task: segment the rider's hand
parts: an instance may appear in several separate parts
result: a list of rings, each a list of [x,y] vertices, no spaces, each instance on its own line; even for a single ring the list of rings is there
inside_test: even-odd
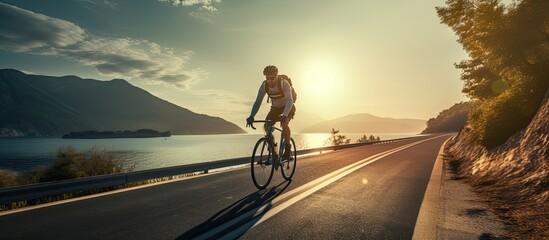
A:
[[[249,117],[245,120],[247,121],[246,127],[248,127],[252,126],[253,122],[254,122],[254,118],[253,117]]]
[[[288,121],[288,117],[284,115],[283,114],[280,118],[280,122],[282,123],[286,123]]]

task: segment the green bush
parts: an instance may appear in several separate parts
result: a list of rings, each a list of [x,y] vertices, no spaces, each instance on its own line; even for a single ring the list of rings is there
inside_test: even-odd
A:
[[[328,143],[334,146],[337,146],[350,143],[351,139],[349,139],[344,135],[337,134],[341,131],[333,129],[332,127],[332,129],[330,133],[331,135],[327,141],[328,141]]]
[[[434,133],[447,132],[457,132],[466,125],[468,113],[477,106],[478,106],[478,102],[460,102],[447,109],[444,110],[437,115],[436,118],[431,118],[427,121],[425,130],[422,131],[422,134]]]
[[[357,140],[357,143],[363,143],[376,142],[381,140],[379,136],[377,137],[373,136],[375,135],[370,135],[369,137],[364,134],[362,137]]]
[[[503,4],[499,1],[447,0],[445,6],[436,8],[442,23],[452,28],[458,37],[458,41],[471,58],[462,61],[455,66],[462,71],[461,78],[464,82],[463,92],[473,100],[479,100],[481,105],[474,110],[469,112],[468,122],[471,126],[473,135],[470,140],[490,148],[505,142],[508,138],[528,125],[538,109],[549,86],[549,50],[547,42],[547,10],[549,6],[549,1],[527,0],[518,0],[511,4]]]
[[[534,96],[537,94],[528,93],[518,88],[513,88],[492,99],[485,101],[478,107],[471,111],[468,117],[468,121],[472,128],[470,141],[477,143],[489,148],[493,148],[505,142],[508,138],[528,125],[534,116],[539,105],[539,96]]]
[[[0,168],[0,188],[5,187],[7,187],[17,185],[17,173],[13,171],[7,170],[1,170]]]
[[[76,178],[100,175],[124,172],[125,170],[121,161],[114,159],[112,155],[108,153],[103,149],[99,149],[95,147],[85,152],[81,152],[71,147],[63,147],[58,150],[56,160],[49,166],[35,169],[28,173],[21,176],[17,181],[21,184],[28,184],[42,182],[53,181]]]
[[[19,175],[17,179],[17,185],[23,185],[37,183],[41,182],[42,176],[44,176],[44,172],[45,172],[47,168],[45,167],[40,167],[34,169],[30,172],[23,174]]]

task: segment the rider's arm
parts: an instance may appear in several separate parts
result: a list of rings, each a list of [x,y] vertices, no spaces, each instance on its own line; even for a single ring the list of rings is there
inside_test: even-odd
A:
[[[283,113],[284,117],[285,115],[287,118],[293,106],[293,97],[291,87],[288,81],[287,80],[283,80],[282,83],[282,87],[284,92],[285,100],[286,100],[285,107]]]
[[[266,83],[262,83],[260,86],[257,96],[252,108],[250,115],[251,118],[255,117],[255,116],[259,110],[260,107],[266,93],[264,89],[264,84]]]

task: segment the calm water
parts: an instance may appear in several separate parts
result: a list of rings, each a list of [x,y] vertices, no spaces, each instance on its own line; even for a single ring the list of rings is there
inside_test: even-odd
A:
[[[118,139],[71,139],[49,138],[0,138],[0,169],[6,169],[24,172],[36,167],[48,165],[55,157],[56,151],[61,147],[73,147],[79,150],[85,151],[95,147],[111,152],[115,158],[122,160],[128,166],[134,165],[136,170],[148,169],[232,158],[250,155],[256,142],[263,135],[257,134],[233,134],[229,135],[182,135],[165,138],[154,138],[132,139],[128,138]],[[292,134],[298,149],[303,149],[327,146],[328,133],[309,133],[305,134]],[[374,134],[383,140],[414,136],[416,134]],[[342,133],[354,142],[364,134]]]

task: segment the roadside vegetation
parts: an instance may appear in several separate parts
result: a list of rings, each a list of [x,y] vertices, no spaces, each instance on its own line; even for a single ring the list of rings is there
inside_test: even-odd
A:
[[[548,218],[549,208],[547,202],[549,191],[547,152],[549,144],[547,134],[549,103],[541,107],[549,88],[549,28],[549,1],[541,0],[516,0],[509,4],[503,4],[498,0],[447,0],[445,6],[436,8],[442,23],[452,28],[464,50],[468,53],[469,59],[456,63],[455,67],[462,70],[461,79],[464,83],[463,93],[478,104],[469,111],[466,125],[451,144],[452,161],[459,163],[458,172],[490,205],[495,213],[507,224],[512,238],[523,239],[549,239]]]
[[[0,170],[0,188],[4,187],[13,186],[17,185],[17,173],[13,171],[7,170]]]
[[[439,113],[436,118],[431,118],[427,121],[426,125],[426,129],[421,132],[423,134],[437,133],[446,132],[457,132],[463,128],[466,124],[467,120],[467,116],[471,109],[475,108],[478,104],[477,102],[473,102],[463,102],[455,104],[448,109],[446,109]]]
[[[375,142],[380,141],[380,137],[379,136],[377,137],[373,135],[371,135],[368,137],[365,135],[364,135],[355,142],[360,143],[364,143]]]
[[[458,41],[468,54],[470,58],[454,65],[462,71],[461,78],[464,82],[463,94],[480,103],[469,113],[468,122],[471,128],[470,142],[482,145],[488,148],[493,148],[503,143],[511,136],[527,126],[536,113],[549,86],[549,48],[547,37],[549,33],[547,29],[547,13],[549,9],[549,2],[538,0],[519,0],[507,5],[503,5],[500,1],[486,0],[477,1],[469,0],[447,0],[445,7],[437,7],[437,11],[442,23],[450,26],[458,37]]]
[[[122,161],[116,159],[107,150],[94,147],[86,151],[79,151],[71,147],[63,147],[58,150],[55,160],[48,166],[35,169],[27,173],[18,173],[14,171],[6,170],[0,170],[0,188],[51,181],[70,179],[76,178],[118,173],[129,172],[133,170],[134,166],[126,167]],[[58,195],[36,199],[24,200],[0,205],[0,211],[20,208],[35,205],[78,197],[137,186],[183,178],[196,175],[199,173],[184,174],[127,183],[123,185],[116,185],[108,187],[65,193]]]
[[[352,139],[348,138],[344,135],[339,134],[340,130],[336,130],[333,128],[331,129],[330,136],[327,140],[327,144],[331,145],[332,146],[338,146],[346,144],[350,144],[351,140]],[[360,143],[364,143],[380,141],[381,140],[379,136],[370,135],[369,137],[365,134],[355,142]]]
[[[332,129],[330,133],[332,135],[329,137],[327,141],[330,145],[335,146],[343,145],[344,144],[349,144],[351,140],[344,135],[339,134],[340,131],[333,128]]]
[[[34,169],[28,173],[18,174],[12,171],[4,170],[0,170],[0,187],[5,187],[45,182],[101,175],[119,173],[132,170],[132,168],[124,168],[123,163],[115,158],[104,149],[100,149],[95,147],[87,151],[82,152],[70,147],[63,147],[57,150],[56,158],[51,165]]]

